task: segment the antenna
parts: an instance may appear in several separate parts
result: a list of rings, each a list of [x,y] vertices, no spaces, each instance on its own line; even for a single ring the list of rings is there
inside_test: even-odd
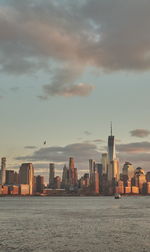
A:
[[[112,137],[112,120],[110,123],[111,135]]]

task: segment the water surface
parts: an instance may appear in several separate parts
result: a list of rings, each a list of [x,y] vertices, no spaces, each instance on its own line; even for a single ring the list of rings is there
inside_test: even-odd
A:
[[[128,251],[133,252],[150,252],[150,197],[138,197],[123,197],[117,201],[112,197],[19,197],[6,197],[0,198],[0,252],[58,252],[114,252],[124,252]]]

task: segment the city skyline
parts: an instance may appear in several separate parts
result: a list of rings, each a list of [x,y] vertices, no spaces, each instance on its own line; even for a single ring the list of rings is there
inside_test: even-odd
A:
[[[127,1],[119,0],[115,1],[93,0],[74,1],[66,0],[59,1],[45,0],[20,1],[16,0],[0,0],[0,25],[1,29],[0,38],[0,113],[1,117],[0,138],[0,156],[6,156],[8,161],[7,166],[12,169],[30,158],[35,163],[36,171],[40,173],[47,172],[48,163],[54,160],[49,160],[48,152],[52,151],[58,174],[60,170],[59,167],[71,156],[75,156],[76,161],[82,172],[88,165],[88,158],[99,159],[99,153],[104,152],[107,145],[107,136],[109,132],[109,122],[113,121],[114,132],[118,141],[116,146],[117,154],[122,163],[128,161],[149,171],[150,155],[150,119],[148,115],[150,104],[149,96],[150,90],[149,80],[150,80],[149,37],[150,3],[146,1],[135,0]],[[21,158],[26,156],[26,160]],[[46,139],[46,145],[43,144]]]
[[[67,195],[86,195],[97,196],[102,195],[104,196],[109,195],[113,195],[117,193],[123,195],[150,195],[150,171],[146,172],[140,167],[135,168],[130,162],[126,161],[122,167],[120,167],[119,160],[116,154],[115,149],[115,137],[112,130],[112,122],[111,124],[111,130],[108,139],[107,152],[101,154],[101,159],[99,163],[93,159],[89,159],[89,169],[85,171],[82,176],[78,174],[79,169],[76,167],[74,157],[69,157],[69,162],[67,167],[66,164],[62,167],[61,176],[58,176],[55,170],[55,163],[50,162],[49,167],[49,178],[46,184],[45,177],[35,173],[34,165],[31,163],[22,163],[18,171],[11,170],[7,169],[6,158],[4,157],[1,158],[0,181],[0,193],[2,196],[11,195],[17,196],[18,195],[26,196],[27,195],[49,196],[60,195],[58,196]]]
[[[115,139],[115,142],[112,133],[112,128],[108,140],[108,144],[107,146],[107,141],[102,139],[86,140],[83,142],[75,143],[70,145],[64,146],[47,146],[47,140],[40,144],[44,146],[39,149],[34,146],[27,146],[31,154],[32,155],[25,156],[15,157],[16,161],[15,165],[9,163],[10,161],[6,154],[8,163],[7,164],[8,169],[12,169],[16,170],[20,167],[20,163],[34,163],[35,170],[35,174],[44,175],[48,183],[49,177],[49,171],[48,169],[49,163],[55,163],[55,172],[59,177],[62,172],[62,167],[67,164],[69,157],[72,156],[75,158],[75,163],[78,170],[80,176],[81,176],[88,171],[88,165],[89,159],[95,160],[97,162],[101,162],[101,156],[105,155],[107,151],[109,152],[108,146],[110,140],[110,148],[115,148],[112,151],[111,155],[113,155],[115,160],[116,152],[120,163],[121,170],[125,162],[130,162],[136,167],[142,167],[145,171],[149,171],[149,165],[145,165],[145,160],[140,159],[141,157],[140,155],[137,160],[132,159],[132,153],[136,152],[136,144],[139,144],[139,148],[143,149],[142,142],[128,143],[130,144],[122,144],[120,139]],[[146,134],[143,129],[137,129],[131,134]],[[124,149],[129,148],[131,152],[131,155],[124,155]],[[86,137],[92,135],[86,132]],[[138,156],[138,151],[137,154]]]

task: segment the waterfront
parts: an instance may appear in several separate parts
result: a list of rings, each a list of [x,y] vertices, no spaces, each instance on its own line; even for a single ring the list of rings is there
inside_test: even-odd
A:
[[[85,252],[83,251],[96,252],[115,251],[119,252],[134,251],[141,252],[150,251],[150,197],[130,196],[132,197],[123,197],[119,200],[115,200],[114,197],[13,197],[6,197],[0,198],[0,225],[1,229],[0,240],[0,252],[10,252],[14,251],[21,252],[52,252]]]

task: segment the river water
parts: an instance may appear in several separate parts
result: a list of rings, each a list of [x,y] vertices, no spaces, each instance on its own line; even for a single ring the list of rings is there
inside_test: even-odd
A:
[[[6,197],[0,198],[0,252],[11,252],[15,251],[20,252],[94,252],[124,252],[128,251],[133,252],[150,252],[150,197],[138,197],[123,197],[117,201],[112,197],[19,197]]]

